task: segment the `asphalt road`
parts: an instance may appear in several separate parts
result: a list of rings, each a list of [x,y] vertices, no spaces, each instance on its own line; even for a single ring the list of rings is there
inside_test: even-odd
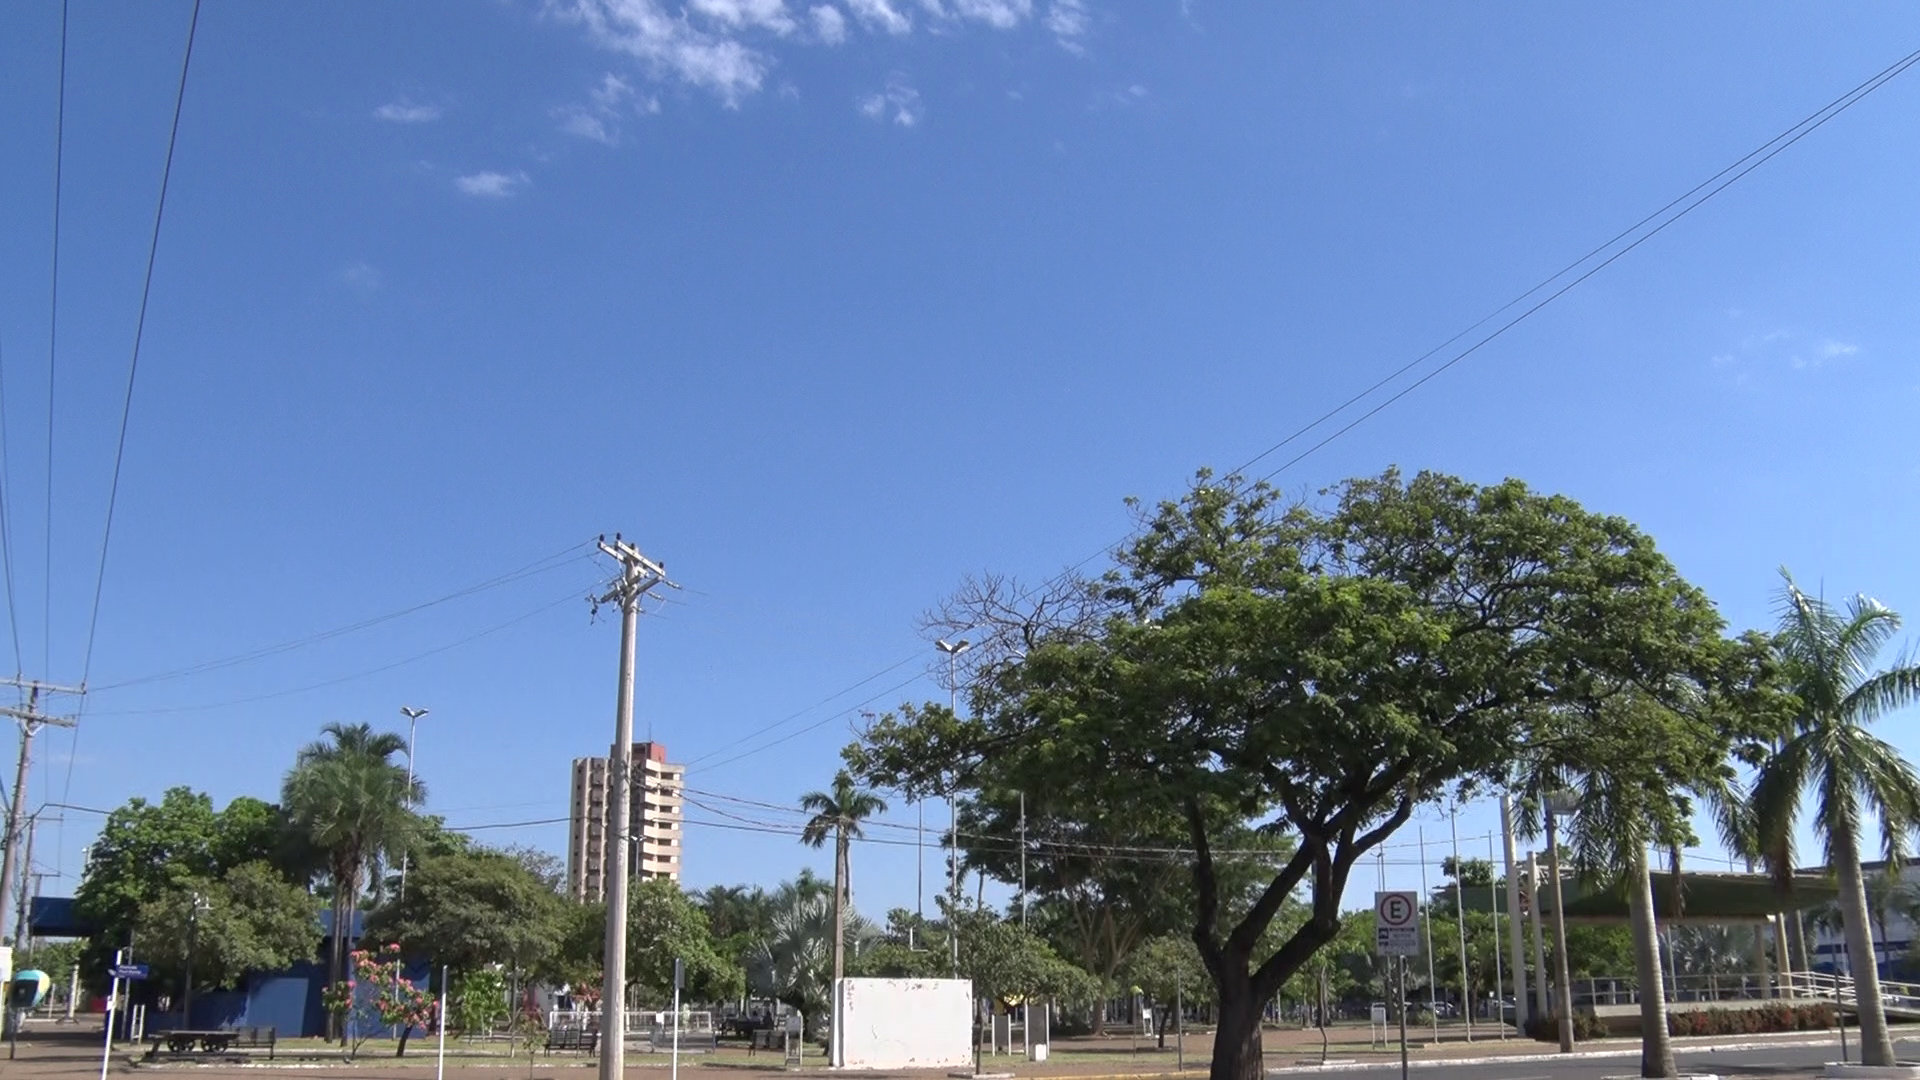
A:
[[[1587,1080],[1638,1075],[1638,1049],[1618,1055],[1560,1058],[1548,1054],[1510,1062],[1414,1062],[1409,1075],[1416,1080]],[[1827,1062],[1840,1060],[1837,1035],[1818,1045],[1785,1045],[1753,1049],[1719,1050],[1697,1046],[1676,1047],[1676,1063],[1682,1073],[1713,1074],[1725,1077],[1805,1077],[1818,1075]],[[1370,1080],[1399,1074],[1398,1061],[1388,1064],[1368,1064],[1339,1068],[1291,1067],[1268,1070],[1276,1074],[1293,1075],[1314,1073],[1362,1077]],[[1903,1060],[1920,1056],[1920,1037],[1897,1039],[1896,1052]],[[1858,1045],[1850,1040],[1851,1060],[1857,1061]]]

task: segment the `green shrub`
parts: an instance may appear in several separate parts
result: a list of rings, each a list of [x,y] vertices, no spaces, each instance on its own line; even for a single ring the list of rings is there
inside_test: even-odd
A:
[[[1797,1006],[1777,1002],[1751,1009],[1723,1009],[1719,1008],[1674,1010],[1668,1012],[1668,1032],[1675,1036],[1714,1036],[1829,1029],[1834,1026],[1836,1018],[1832,1004],[1824,1003]]]

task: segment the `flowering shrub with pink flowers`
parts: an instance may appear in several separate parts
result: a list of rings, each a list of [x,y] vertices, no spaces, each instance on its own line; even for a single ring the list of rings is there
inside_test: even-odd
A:
[[[323,1005],[329,1011],[341,1016],[343,1033],[354,1027],[344,1022],[351,1012],[361,1006],[369,1007],[383,1025],[400,1030],[396,1056],[403,1056],[410,1034],[416,1028],[430,1032],[439,1021],[438,1004],[431,994],[403,979],[399,945],[389,944],[373,949],[355,949],[350,954],[351,974],[346,980],[329,985],[322,994]],[[352,1039],[352,1050],[356,1052],[371,1030]]]

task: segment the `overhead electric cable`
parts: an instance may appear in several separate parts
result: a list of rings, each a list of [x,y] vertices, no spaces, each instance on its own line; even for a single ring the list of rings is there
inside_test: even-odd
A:
[[[125,451],[158,246],[163,224],[173,162],[197,29],[200,0],[193,0],[161,176],[155,214],[146,259],[109,490],[100,557],[92,603],[80,686],[85,689],[96,639],[99,613]]]
[[[561,597],[512,618],[451,642],[374,667],[313,683],[229,700],[187,705],[105,710],[95,711],[94,716],[151,715],[206,711],[279,698],[312,691],[364,678],[423,660],[495,634],[536,617],[563,604],[581,599],[580,592],[571,591]]]
[[[568,556],[575,556],[577,561],[587,561],[587,556],[581,552],[588,542],[581,542],[508,572],[461,588],[436,598],[338,627],[226,657],[89,688],[90,694],[179,678],[227,668],[292,651],[393,621],[457,600],[558,569],[569,564]]]
[[[150,294],[184,100],[197,31],[200,0],[193,0],[164,158],[154,218],[144,270],[110,484],[98,567],[91,605],[80,683],[82,693],[75,713],[84,713],[86,700],[84,694],[93,656],[117,499]],[[49,450],[47,494],[49,590],[51,577],[52,446],[52,392],[50,367],[49,406]],[[62,792],[62,802],[70,796],[80,725],[77,721],[70,729],[67,770]],[[63,43],[65,22],[63,2]]]
[[[922,657],[921,652],[916,652],[808,706],[736,739],[732,744],[696,757],[685,763],[688,767],[724,753],[737,749],[740,744],[748,742],[779,728],[837,699]]]
[[[0,565],[3,569],[7,611],[12,648],[16,663],[16,678],[24,674],[22,652],[16,608],[11,535],[10,503],[8,490],[11,485],[11,474],[8,462],[8,445],[6,420],[4,362],[4,341],[0,339]]]
[[[55,442],[55,400],[57,352],[61,210],[63,187],[64,133],[64,97],[68,36],[68,0],[62,0],[59,55],[56,85],[56,111],[51,252],[50,256],[46,465],[44,518],[45,578],[43,585],[43,671],[51,673],[51,620],[54,452]]]

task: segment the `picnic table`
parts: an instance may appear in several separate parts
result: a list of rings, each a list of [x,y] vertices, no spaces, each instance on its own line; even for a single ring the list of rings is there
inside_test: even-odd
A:
[[[157,1058],[163,1049],[169,1054],[182,1055],[198,1053],[209,1054],[225,1054],[237,1049],[266,1049],[271,1061],[277,1040],[276,1028],[249,1027],[233,1029],[176,1029],[164,1032],[151,1033],[146,1036],[151,1045],[146,1055],[148,1061]]]

